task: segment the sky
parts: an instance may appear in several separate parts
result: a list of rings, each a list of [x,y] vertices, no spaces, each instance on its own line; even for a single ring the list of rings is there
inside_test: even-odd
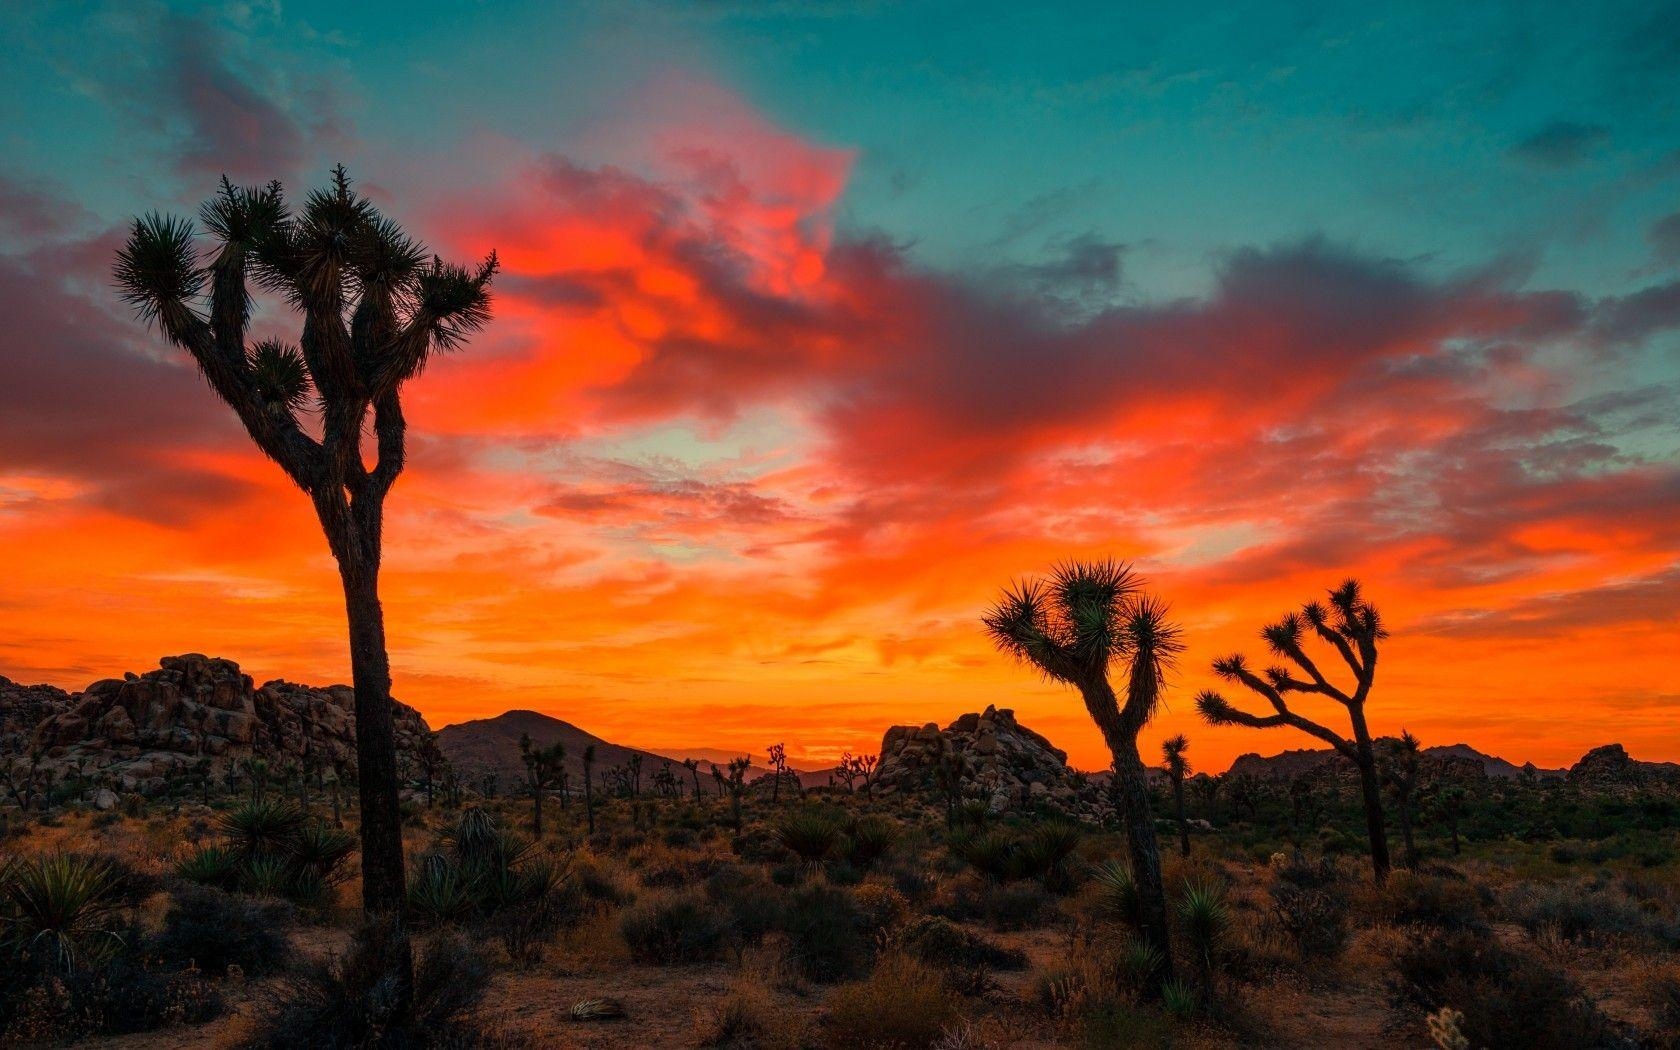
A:
[[[348,679],[342,597],[308,501],[256,452],[189,363],[116,301],[110,259],[135,214],[194,211],[223,174],[248,185],[278,178],[298,197],[342,160],[365,193],[449,259],[500,253],[495,322],[467,348],[437,361],[407,391],[411,464],[387,508],[383,593],[397,695],[438,725],[531,707],[637,747],[763,750],[778,740],[807,768],[877,748],[883,728],[1005,706],[1093,770],[1108,758],[1077,697],[993,652],[978,619],[1003,586],[1070,557],[1126,558],[1170,605],[1187,644],[1144,746],[1185,731],[1197,769],[1317,743],[1292,731],[1201,727],[1192,702],[1218,656],[1266,657],[1260,627],[1354,575],[1390,622],[1369,714],[1375,729],[1557,766],[1614,740],[1642,759],[1680,760],[1680,670],[1680,5],[1667,4],[1093,5],[804,3],[22,3],[0,15],[0,444],[0,675],[74,689],[188,650],[234,658],[259,681]],[[271,306],[256,327],[282,335],[296,319]]]

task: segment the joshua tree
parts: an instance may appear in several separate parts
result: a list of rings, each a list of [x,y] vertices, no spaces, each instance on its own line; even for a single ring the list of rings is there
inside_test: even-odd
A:
[[[1223,784],[1220,779],[1203,773],[1189,778],[1188,783],[1207,819],[1217,819],[1216,803]]]
[[[1140,934],[1160,962],[1153,977],[1156,985],[1172,979],[1168,914],[1145,768],[1137,746],[1138,735],[1158,707],[1168,666],[1182,650],[1178,629],[1167,621],[1165,603],[1144,593],[1141,580],[1125,563],[1107,560],[1092,562],[1067,562],[1054,567],[1047,579],[1026,581],[1009,587],[983,620],[997,648],[1040,671],[1044,676],[1077,689],[1113,757],[1115,793],[1128,838],[1130,868],[1137,889]],[[1109,680],[1110,668],[1117,662],[1126,670],[1123,700]]]
[[[626,782],[629,794],[632,799],[639,797],[639,789],[641,772],[643,761],[642,754],[634,753],[628,759],[626,765]]]
[[[965,753],[958,750],[946,737],[940,736],[940,752],[933,763],[932,774],[935,785],[945,798],[947,823],[955,825],[958,804],[961,800],[965,786],[971,775],[971,769]]]
[[[745,776],[750,766],[751,760],[746,755],[730,760],[727,766],[727,774],[715,763],[711,763],[712,773],[721,795],[726,795],[730,800],[732,824],[737,833],[741,830],[742,824],[741,803],[745,788]]]
[[[595,745],[591,744],[585,747],[582,757],[583,762],[584,792],[588,833],[593,836],[595,830],[594,807],[592,784],[593,769],[596,755]]]
[[[434,805],[434,784],[448,763],[438,744],[436,734],[428,729],[422,734],[417,751],[426,798],[426,805],[429,810]]]
[[[1260,674],[1253,673],[1243,655],[1235,654],[1214,662],[1214,672],[1229,680],[1239,682],[1268,701],[1275,713],[1262,716],[1236,709],[1219,693],[1205,690],[1196,700],[1204,720],[1217,725],[1240,725],[1255,728],[1293,727],[1328,743],[1359,770],[1374,877],[1379,884],[1386,879],[1390,866],[1376,756],[1365,713],[1376,670],[1379,641],[1388,636],[1377,609],[1364,599],[1358,582],[1351,579],[1329,593],[1329,605],[1315,601],[1265,627],[1261,633],[1273,653],[1294,663],[1302,676],[1284,666],[1272,666]],[[1329,698],[1347,709],[1353,733],[1351,740],[1290,708],[1287,697],[1291,694],[1313,694]],[[1304,644],[1309,631],[1335,650],[1353,673],[1355,685],[1350,692],[1331,682],[1307,653]]]
[[[772,802],[779,801],[779,791],[786,767],[786,753],[784,744],[779,742],[769,746],[768,753],[768,760],[773,771]]]
[[[226,180],[200,213],[215,245],[210,257],[201,257],[191,221],[153,214],[135,222],[114,270],[125,299],[171,343],[189,352],[214,391],[233,410],[258,448],[309,496],[339,571],[346,606],[357,724],[364,910],[389,928],[387,957],[379,960],[394,978],[399,1013],[405,1011],[411,990],[412,957],[402,920],[405,886],[389,666],[378,587],[384,502],[404,466],[406,435],[400,392],[437,351],[457,348],[490,319],[489,286],[498,266],[494,252],[474,269],[443,263],[357,193],[341,165],[328,188],[311,193],[294,215],[276,181],[263,188],[236,188]],[[249,277],[279,295],[303,318],[297,347],[274,340],[248,343]],[[364,461],[363,438],[370,424],[378,457],[371,467]],[[319,410],[318,437],[306,428],[300,414],[311,405]]]
[[[1419,740],[1406,729],[1398,740],[1384,740],[1380,760],[1381,772],[1393,795],[1402,838],[1404,864],[1408,868],[1415,868],[1418,860],[1414,837],[1414,808],[1419,781],[1421,753]]]
[[[1431,812],[1445,823],[1449,829],[1451,848],[1455,857],[1461,853],[1460,826],[1464,814],[1466,799],[1465,789],[1458,785],[1448,785],[1435,792],[1431,800]]]
[[[693,781],[694,793],[694,798],[697,803],[701,798],[701,787],[698,774],[699,762],[696,758],[688,758],[683,760],[683,765],[690,773]]]
[[[565,754],[564,744],[558,741],[545,748],[535,747],[528,733],[521,735],[519,744],[522,759],[527,771],[528,783],[532,792],[534,807],[533,830],[534,837],[540,841],[543,834],[543,799],[548,789],[556,784],[562,771]]]
[[[1191,770],[1186,755],[1190,743],[1185,735],[1179,734],[1162,741],[1163,767],[1171,779],[1182,857],[1190,854],[1184,797],[1185,793],[1185,779]]]

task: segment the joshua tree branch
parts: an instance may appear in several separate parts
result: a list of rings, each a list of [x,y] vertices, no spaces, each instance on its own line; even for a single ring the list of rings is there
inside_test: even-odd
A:
[[[1357,761],[1357,752],[1352,743],[1330,729],[1291,711],[1279,696],[1273,701],[1278,713],[1270,716],[1259,716],[1235,708],[1220,694],[1206,690],[1197,697],[1197,706],[1204,719],[1212,724],[1235,725],[1261,729],[1290,726],[1324,741],[1346,757]]]

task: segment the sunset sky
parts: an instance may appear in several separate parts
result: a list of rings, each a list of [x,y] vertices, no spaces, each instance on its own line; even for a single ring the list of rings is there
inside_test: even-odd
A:
[[[1001,585],[1067,556],[1131,558],[1183,624],[1188,647],[1145,746],[1183,730],[1198,768],[1314,743],[1294,732],[1203,728],[1191,704],[1213,658],[1240,649],[1262,660],[1261,624],[1353,574],[1391,622],[1371,711],[1375,729],[1557,766],[1612,740],[1644,759],[1680,760],[1680,17],[1675,4],[1345,5],[1104,5],[799,3],[262,4],[22,3],[0,10],[0,317],[0,675],[74,688],[190,650],[237,659],[257,680],[346,681],[349,671],[338,579],[306,499],[258,455],[191,366],[116,301],[109,266],[131,216],[154,208],[191,213],[223,174],[248,183],[280,178],[297,197],[342,159],[368,194],[448,258],[501,252],[495,323],[464,352],[435,362],[409,391],[410,469],[391,496],[383,588],[397,695],[438,725],[526,706],[637,747],[763,749],[784,740],[796,765],[826,765],[844,748],[874,752],[884,727],[1007,705],[1090,769],[1108,760],[1077,699],[992,652],[977,620]],[[257,327],[283,335],[292,319],[269,309]]]

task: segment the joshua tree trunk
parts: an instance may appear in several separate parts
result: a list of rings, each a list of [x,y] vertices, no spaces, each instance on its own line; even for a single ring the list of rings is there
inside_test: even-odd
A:
[[[1391,865],[1384,823],[1380,784],[1373,744],[1368,728],[1362,702],[1350,705],[1351,722],[1354,733],[1354,743],[1360,776],[1363,807],[1365,811],[1370,854],[1374,878],[1378,885],[1386,881]]]
[[[379,914],[400,928],[405,899],[405,884],[393,714],[382,608],[377,591],[378,565],[341,572],[348,616],[357,730],[356,734],[362,846],[363,904],[369,915]]]
[[[1161,873],[1161,860],[1148,793],[1146,769],[1134,739],[1110,714],[1097,720],[1114,761],[1115,793],[1127,839],[1128,858],[1138,898],[1141,936],[1148,945],[1159,952],[1160,968],[1151,984],[1156,987],[1172,978],[1168,910]],[[1086,701],[1092,715],[1113,710],[1115,699],[1105,683],[1106,703]]]

